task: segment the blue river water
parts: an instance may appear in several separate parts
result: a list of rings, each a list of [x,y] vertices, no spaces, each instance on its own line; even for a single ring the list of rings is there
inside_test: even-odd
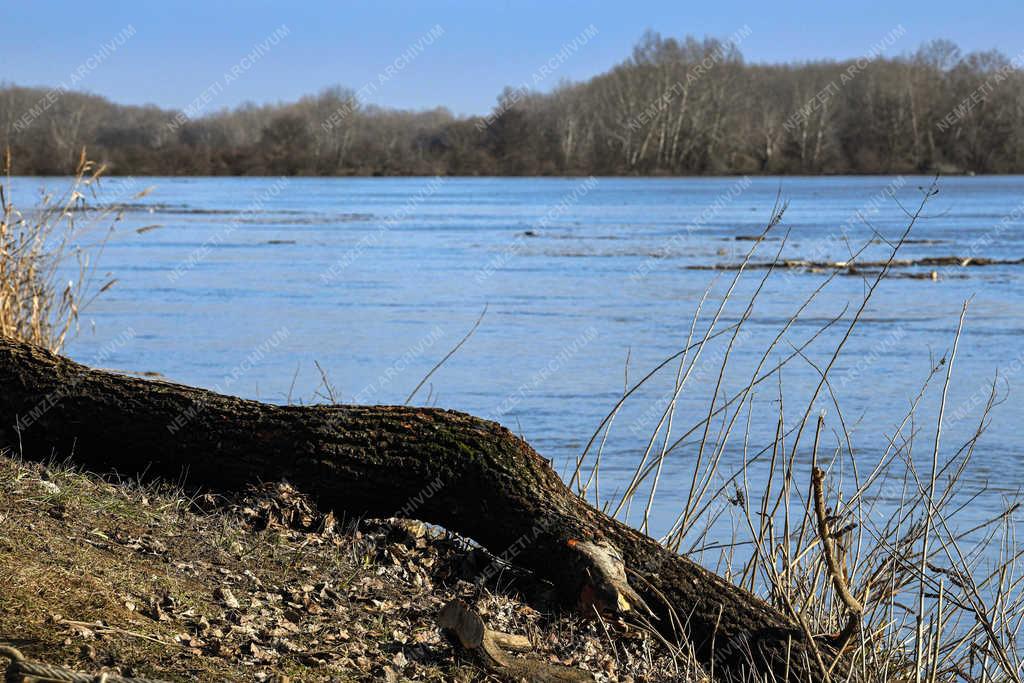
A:
[[[119,281],[88,308],[67,353],[82,362],[122,370],[159,373],[166,379],[268,401],[402,403],[427,372],[466,334],[486,307],[477,332],[426,383],[412,401],[491,417],[525,437],[567,477],[597,426],[629,385],[685,344],[698,303],[708,291],[693,338],[708,328],[736,273],[706,267],[738,263],[754,247],[753,263],[782,258],[845,262],[860,248],[859,261],[886,260],[932,179],[924,177],[444,179],[111,178],[104,181],[98,202],[125,203],[125,213],[99,260],[98,283],[109,273]],[[969,525],[999,513],[1024,482],[1021,392],[1024,376],[1024,264],[901,267],[879,285],[830,373],[831,381],[811,410],[825,415],[827,439],[818,458],[828,460],[849,436],[858,466],[868,471],[886,448],[931,368],[950,351],[962,304],[970,300],[947,401],[941,455],[948,458],[975,430],[994,379],[998,400],[956,495],[980,493],[957,523]],[[821,375],[874,278],[867,266],[862,274],[834,277],[783,336],[764,369],[789,354],[834,315],[846,314],[776,374],[758,385],[725,442],[714,486],[773,439],[781,411],[787,429],[802,418]],[[1024,177],[943,178],[897,257],[908,259],[949,256],[1014,260],[1024,258]],[[673,439],[704,419],[714,395],[717,405],[746,386],[767,347],[828,270],[779,270],[767,278],[728,352],[729,332],[708,343],[675,404]],[[672,395],[676,365],[671,364],[634,394],[619,411],[603,448],[597,494],[613,504],[630,479]],[[692,479],[700,429],[666,457],[653,507],[651,531],[663,534],[676,518]],[[939,406],[940,377],[922,400],[912,427],[916,441],[908,457],[928,468]],[[717,322],[719,330],[739,321],[766,271],[754,267],[741,275]],[[62,179],[17,178],[15,200],[29,204],[41,186],[59,189]],[[787,204],[782,223],[756,244],[777,202]],[[796,477],[806,491],[809,439],[804,435]],[[711,421],[711,445],[721,441],[728,411]],[[637,523],[651,483],[646,479],[628,520]],[[897,498],[891,487],[881,493],[883,510]],[[756,499],[760,487],[754,472],[747,495]],[[836,467],[848,472],[848,453]]]

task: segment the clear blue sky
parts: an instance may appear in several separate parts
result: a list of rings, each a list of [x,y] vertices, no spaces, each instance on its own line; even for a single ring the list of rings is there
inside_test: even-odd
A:
[[[519,84],[591,23],[599,32],[542,84],[541,91],[554,86],[560,77],[581,81],[623,60],[647,27],[673,37],[689,34],[725,37],[747,24],[753,32],[740,46],[748,61],[767,62],[858,57],[899,24],[907,30],[889,52],[910,52],[926,40],[945,36],[967,50],[998,48],[1011,57],[1024,51],[1024,0],[987,0],[971,3],[949,0],[875,0],[847,3],[816,0],[779,1],[693,0],[577,2],[490,0],[335,2],[325,0],[277,2],[223,0],[185,1],[59,2],[6,0],[0,8],[0,80],[26,85],[51,85],[66,81],[79,65],[130,24],[136,34],[83,78],[81,88],[124,103],[185,107],[283,23],[290,34],[215,98],[209,109],[246,102],[289,101],[335,83],[355,88],[376,79],[385,67],[436,24],[445,33],[393,78],[380,85],[366,101],[387,106],[424,109],[442,104],[461,114],[486,114],[503,86]]]

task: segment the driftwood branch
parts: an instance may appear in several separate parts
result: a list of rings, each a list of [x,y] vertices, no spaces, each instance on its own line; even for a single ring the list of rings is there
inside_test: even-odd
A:
[[[833,584],[834,589],[848,611],[847,622],[843,630],[835,639],[837,649],[841,653],[852,640],[860,628],[864,609],[862,603],[851,592],[845,569],[837,556],[833,541],[833,532],[830,528],[829,520],[824,499],[824,489],[823,485],[825,474],[822,469],[814,466],[812,474],[812,493],[814,509],[825,562]]]
[[[625,618],[638,611],[670,640],[678,637],[678,626],[699,658],[724,679],[746,677],[752,670],[760,677],[779,678],[784,671],[795,681],[821,678],[806,632],[775,608],[688,559],[672,553],[644,534],[601,513],[566,487],[548,461],[501,425],[461,413],[436,409],[389,406],[277,406],[220,395],[200,389],[93,370],[35,347],[0,339],[0,445],[18,449],[28,458],[72,457],[76,463],[94,471],[169,479],[197,490],[241,491],[253,483],[285,480],[312,497],[321,508],[352,515],[411,517],[437,524],[474,539],[497,555],[551,580],[568,606],[577,604]]]

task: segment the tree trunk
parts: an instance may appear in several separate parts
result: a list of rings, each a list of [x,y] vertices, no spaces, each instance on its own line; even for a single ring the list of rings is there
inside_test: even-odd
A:
[[[550,579],[569,603],[590,595],[590,603],[612,610],[640,609],[638,595],[656,618],[652,621],[668,639],[688,638],[700,659],[722,679],[740,678],[754,670],[781,680],[820,679],[820,665],[801,629],[779,611],[686,558],[669,553],[654,540],[594,509],[566,487],[550,464],[523,441],[498,424],[455,411],[395,406],[277,406],[221,395],[200,389],[93,370],[30,345],[0,339],[0,444],[18,448],[29,458],[73,457],[75,463],[95,471],[164,478],[193,488],[232,492],[257,482],[286,480],[313,497],[321,507],[352,515],[413,517],[468,536],[500,556]],[[587,550],[610,545],[619,550],[636,593],[597,568]]]

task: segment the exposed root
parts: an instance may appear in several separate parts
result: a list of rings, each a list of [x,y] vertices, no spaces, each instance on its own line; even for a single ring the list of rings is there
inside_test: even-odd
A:
[[[440,626],[455,636],[463,648],[472,652],[485,669],[509,681],[537,681],[592,682],[596,680],[589,672],[569,667],[551,664],[535,657],[512,657],[507,651],[527,652],[533,649],[528,638],[491,630],[487,628],[480,616],[461,600],[451,600],[441,611],[438,619]]]

